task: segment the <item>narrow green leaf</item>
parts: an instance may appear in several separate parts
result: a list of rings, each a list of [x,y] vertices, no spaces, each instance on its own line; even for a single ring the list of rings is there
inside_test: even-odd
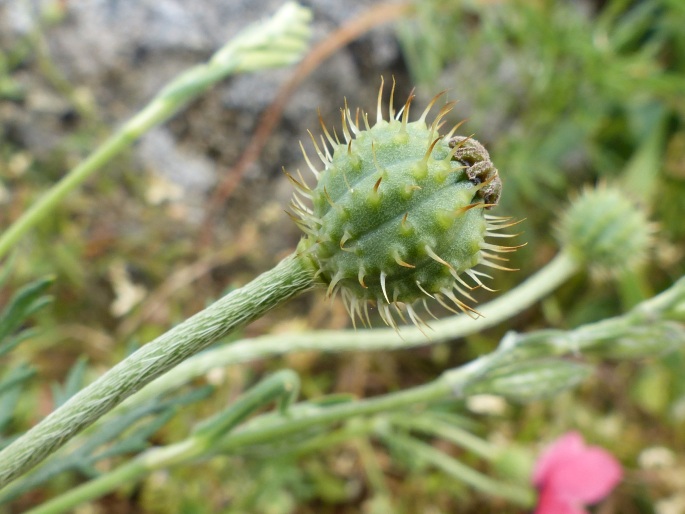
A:
[[[0,356],[6,353],[18,343],[15,340],[11,345],[4,342],[7,337],[21,327],[21,326],[27,318],[45,306],[51,301],[50,297],[44,296],[45,292],[54,280],[54,277],[46,277],[35,281],[25,286],[14,295],[0,315]]]

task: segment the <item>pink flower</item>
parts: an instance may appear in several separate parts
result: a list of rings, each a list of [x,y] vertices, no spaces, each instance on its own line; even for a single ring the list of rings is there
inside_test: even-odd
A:
[[[595,503],[607,496],[622,478],[622,470],[619,463],[610,453],[599,447],[586,446],[581,435],[576,432],[569,432],[558,439],[544,451],[536,463],[533,475],[533,484],[539,491],[538,503],[534,514],[588,514],[583,505]]]

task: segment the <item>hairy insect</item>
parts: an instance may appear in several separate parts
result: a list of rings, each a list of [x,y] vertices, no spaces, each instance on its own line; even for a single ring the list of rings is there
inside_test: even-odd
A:
[[[477,194],[485,200],[488,209],[494,207],[498,202],[501,196],[502,183],[497,170],[491,161],[489,154],[481,143],[468,137],[460,136],[453,136],[449,141],[449,146],[453,148],[457,147],[453,159],[461,162],[467,165],[466,173],[470,181],[476,185],[487,183]]]

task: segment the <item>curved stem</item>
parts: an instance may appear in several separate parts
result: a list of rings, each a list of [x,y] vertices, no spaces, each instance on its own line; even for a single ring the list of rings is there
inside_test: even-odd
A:
[[[309,267],[293,254],[242,288],[234,291],[143,347],[118,364],[89,386],[81,391],[21,437],[0,452],[0,488],[47,457],[79,432],[151,381],[230,332],[258,318],[287,299],[311,287],[313,283],[313,273]]]
[[[444,421],[434,416],[428,418],[422,417],[415,417],[397,416],[390,419],[392,425],[419,432],[443,439],[459,446],[486,460],[494,460],[497,456],[497,447],[492,443],[477,436],[470,432],[452,424]]]
[[[232,452],[245,446],[277,441],[287,436],[320,426],[325,426],[350,419],[355,416],[374,414],[432,402],[455,395],[455,389],[452,377],[444,373],[437,379],[429,383],[406,390],[372,398],[329,405],[319,405],[311,403],[303,403],[295,405],[290,409],[287,417],[274,414],[265,414],[243,425],[217,442],[215,447],[217,452]]]
[[[492,496],[502,498],[522,506],[530,508],[535,504],[535,494],[532,489],[505,483],[490,478],[429,445],[407,436],[379,434],[387,445],[407,452],[418,459],[429,463],[478,490]]]
[[[300,383],[299,377],[293,370],[283,369],[266,378],[249,390],[223,411],[213,416],[195,427],[192,434],[194,438],[205,441],[208,448],[219,438],[231,430],[248,416],[258,409],[274,401],[279,400],[279,411],[284,415],[288,408],[296,399],[299,393]]]
[[[197,459],[211,451],[215,439],[223,435],[243,419],[261,407],[279,399],[291,402],[299,386],[299,377],[292,370],[282,370],[266,378],[247,392],[224,411],[204,422],[194,429],[192,435],[181,442],[164,447],[149,449],[134,459],[115,469],[77,487],[31,510],[28,514],[53,514],[70,511],[80,504],[97,498],[112,491],[121,485],[132,482],[149,474],[154,471]]]
[[[220,433],[225,429],[230,429],[234,422],[253,409],[284,395],[289,396],[298,379],[291,371],[284,370],[268,378],[251,390],[233,406],[229,407],[230,413],[216,416],[207,424],[201,425],[188,439],[170,446],[148,450],[137,458],[102,476],[84,484],[32,510],[30,514],[54,514],[72,509],[79,504],[99,497],[126,483],[137,480],[153,471],[198,459],[209,453],[233,453],[247,446],[279,441],[290,435],[348,420],[357,416],[370,415],[391,411],[403,411],[412,406],[423,405],[449,397],[463,397],[464,384],[477,377],[478,373],[458,372],[463,368],[457,368],[424,385],[368,399],[332,404],[301,403],[292,406],[285,414],[273,412],[259,416],[229,433]],[[500,496],[520,501],[516,496],[503,492]],[[483,483],[490,479],[478,475]],[[365,431],[373,430],[372,424]]]
[[[483,306],[480,311],[484,316],[475,320],[463,315],[453,316],[431,323],[433,330],[429,333],[430,339],[416,327],[402,327],[399,333],[392,329],[368,329],[335,331],[316,331],[286,334],[268,335],[252,339],[238,341],[228,346],[217,348],[194,357],[152,383],[121,407],[127,407],[144,402],[208,372],[214,368],[261,359],[292,352],[311,350],[327,352],[395,350],[431,344],[454,339],[483,331],[521,312],[549,294],[575,274],[581,268],[567,252],[562,251],[550,262],[520,285]]]
[[[166,447],[150,449],[138,457],[101,476],[71,490],[27,512],[26,514],[54,514],[71,511],[77,505],[100,497],[110,492],[123,484],[131,482],[143,477],[155,470],[171,466],[175,462],[183,462],[194,457],[199,453],[195,439],[189,438],[179,443]]]
[[[428,433],[455,443],[488,460],[494,456],[489,444],[441,420],[424,420],[419,416],[407,421],[407,408],[440,400],[446,397],[463,398],[467,395],[468,387],[503,364],[543,355],[561,355],[592,347],[592,343],[601,344],[606,338],[621,335],[626,324],[642,325],[645,320],[660,315],[682,315],[685,292],[685,278],[658,296],[644,302],[628,313],[571,331],[564,338],[561,331],[540,331],[519,337],[515,334],[506,336],[498,349],[464,365],[446,371],[437,379],[427,384],[410,389],[368,399],[333,404],[319,403],[300,403],[289,408],[285,415],[274,413],[265,414],[251,420],[229,433],[224,433],[263,402],[285,397],[290,398],[298,377],[286,370],[270,377],[249,392],[223,415],[215,416],[210,423],[200,426],[189,439],[177,444],[147,452],[133,462],[61,496],[49,504],[52,508],[40,507],[31,514],[54,514],[73,507],[78,503],[93,499],[123,484],[137,479],[153,470],[180,464],[211,453],[238,453],[250,446],[284,441],[288,436],[346,421],[356,417],[391,411],[404,413],[402,418],[389,417],[390,424]],[[500,483],[480,474],[430,447],[409,438],[402,439],[380,432],[390,445],[399,443],[436,466],[478,489],[528,507],[534,500],[533,490]],[[341,431],[310,440],[305,444],[291,447],[288,451],[295,455],[307,452],[378,429],[378,425],[367,419],[362,426],[348,425]],[[527,353],[519,350],[530,345],[532,352]]]
[[[73,509],[78,504],[98,498],[124,484],[137,480],[155,470],[162,469],[200,458],[207,453],[229,452],[253,443],[277,441],[288,435],[318,426],[324,426],[359,415],[370,414],[407,407],[419,403],[434,401],[452,394],[452,387],[448,381],[440,379],[419,387],[370,399],[329,406],[308,404],[295,405],[284,415],[278,412],[263,415],[233,433],[225,435],[214,429],[220,426],[223,430],[232,428],[225,421],[235,421],[245,413],[248,405],[251,409],[259,406],[261,401],[271,401],[286,394],[289,398],[296,381],[292,371],[284,370],[266,379],[237,402],[235,410],[240,416],[231,413],[224,419],[220,414],[184,441],[165,447],[150,449],[135,459],[32,510],[29,514],[55,514]]]

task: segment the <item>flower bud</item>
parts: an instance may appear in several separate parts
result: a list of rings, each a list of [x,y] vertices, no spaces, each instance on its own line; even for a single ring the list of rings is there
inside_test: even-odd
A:
[[[605,358],[618,359],[633,359],[659,356],[683,346],[685,339],[685,328],[679,323],[660,320],[641,326],[627,326],[624,332],[604,341],[599,345],[590,348],[587,353]]]
[[[469,394],[494,394],[519,402],[525,402],[550,397],[575,386],[588,377],[592,370],[590,366],[568,360],[550,359],[536,360],[510,364],[497,369],[471,385],[465,390]]]
[[[375,123],[371,127],[368,113],[357,111],[354,117],[347,106],[342,110],[342,142],[334,130],[332,135],[322,123],[321,147],[312,136],[316,152],[323,164],[323,170],[316,169],[305,152],[305,160],[318,180],[314,188],[307,186],[300,175],[299,180],[288,175],[304,199],[296,194],[291,207],[299,217],[296,221],[306,234],[297,250],[310,259],[319,279],[327,285],[329,297],[340,292],[352,317],[369,321],[368,304],[374,303],[386,324],[396,327],[393,310],[404,320],[404,312],[418,326],[422,321],[412,306],[418,300],[435,299],[448,309],[478,315],[466,302],[473,299],[467,291],[484,285],[479,277],[488,276],[472,269],[479,264],[502,269],[494,260],[502,260],[496,253],[516,249],[484,242],[487,236],[508,237],[498,231],[512,224],[506,219],[486,215],[485,210],[495,205],[501,193],[501,181],[484,148],[472,139],[453,135],[459,124],[443,137],[437,132],[454,103],[446,103],[429,126],[426,122],[428,112],[441,95],[436,96],[417,121],[409,122],[411,95],[397,116],[394,111],[391,92],[388,120],[383,117],[381,83]]]
[[[572,253],[575,258],[589,266],[592,272],[599,275],[611,275],[638,265],[645,260],[655,229],[653,224],[649,222],[643,209],[632,201],[619,189],[607,186],[600,186],[594,189],[586,189],[579,197],[575,199],[567,210],[558,229],[558,237],[562,245]]]

